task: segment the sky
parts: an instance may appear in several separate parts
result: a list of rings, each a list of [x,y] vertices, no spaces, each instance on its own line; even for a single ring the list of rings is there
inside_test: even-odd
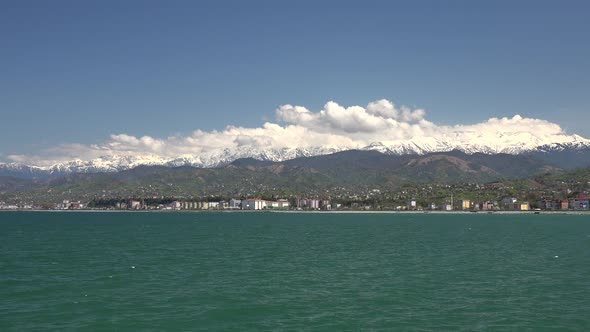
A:
[[[552,135],[563,133],[589,136],[590,44],[588,40],[590,3],[586,1],[154,1],[56,1],[0,0],[0,160],[15,161],[21,156],[60,154],[67,157],[96,156],[90,149],[102,151],[115,145],[135,144],[145,137],[145,145],[160,141],[180,143],[203,138],[198,134],[227,132],[228,128],[264,129],[265,123],[318,129],[318,125],[292,116],[288,109],[300,106],[317,118],[334,102],[345,110],[358,105],[373,117],[368,105],[384,100],[392,104],[396,121],[404,111],[421,113],[413,122],[426,121],[440,129],[449,126],[476,126],[506,117],[518,125],[530,124],[527,119],[545,121]],[[353,119],[353,130],[341,121],[334,127],[342,137],[368,130],[363,119],[348,111],[345,122]]]

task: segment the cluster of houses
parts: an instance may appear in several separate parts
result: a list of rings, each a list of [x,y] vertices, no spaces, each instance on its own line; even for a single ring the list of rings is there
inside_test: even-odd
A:
[[[56,205],[55,209],[60,210],[77,210],[85,208],[84,204],[79,201],[75,201],[63,200],[63,202]]]
[[[259,199],[246,199],[241,202],[241,210],[253,210],[276,209],[289,209],[289,201],[285,199],[281,199],[274,201],[270,201]]]
[[[293,202],[294,206],[286,199],[266,200],[258,198],[221,200],[217,201],[173,201],[166,204],[148,205],[142,200],[129,200],[117,202],[112,208],[126,210],[249,210],[330,210],[343,208],[340,204],[333,205],[329,200],[313,198],[305,198],[297,197]],[[451,200],[438,205],[432,202],[425,207],[421,206],[413,199],[408,201],[406,206],[397,206],[395,210],[433,210],[452,211],[456,210],[469,211],[493,211],[497,210],[512,211],[546,210],[553,211],[565,210],[576,211],[590,211],[590,203],[587,195],[581,195],[577,198],[561,199],[542,199],[532,206],[527,201],[519,202],[515,197],[505,197],[499,201],[489,201],[475,202],[468,199]],[[87,208],[84,204],[79,201],[66,200],[54,206],[56,210],[75,210]],[[24,206],[7,205],[0,201],[0,209],[22,209],[33,208],[28,205]]]
[[[468,199],[461,199],[456,201],[446,202],[438,206],[434,203],[430,203],[427,208],[429,210],[435,210],[450,211],[454,210],[473,211],[489,211],[493,210],[514,211],[529,211],[533,209],[528,201],[520,202],[515,197],[505,197],[500,201],[492,201],[474,202]],[[581,195],[577,198],[571,198],[566,200],[554,199],[543,199],[538,202],[538,209],[543,210],[562,210],[585,211],[590,210],[590,206],[588,196]],[[410,200],[407,205],[406,210],[419,210],[423,209],[417,205],[416,200]],[[404,209],[400,205],[397,209]]]
[[[332,210],[332,205],[329,200],[313,198],[297,198],[295,201],[296,205],[293,207],[287,199],[266,200],[258,198],[238,199],[233,198],[228,201],[223,200],[219,201],[175,201],[165,204],[159,204],[156,206],[147,206],[143,200],[132,200],[117,202],[113,208],[123,210],[144,210],[148,209],[165,210],[287,210],[291,209],[298,210],[323,210],[327,211]]]
[[[539,203],[540,208],[544,210],[569,210],[582,211],[590,209],[590,201],[587,196],[581,195],[577,198],[571,198],[567,200],[555,199],[542,199]]]
[[[257,198],[253,199],[233,199],[233,198],[228,201],[223,200],[219,201],[173,201],[167,204],[159,204],[156,206],[147,206],[144,201],[134,200],[124,202],[120,202],[115,205],[115,209],[129,209],[134,210],[147,209],[170,210],[244,210],[289,209],[290,205],[288,200],[284,199],[272,200],[265,200]]]
[[[28,205],[22,206],[22,207],[15,204],[7,204],[4,202],[0,202],[0,210],[7,210],[26,209],[32,209],[32,206],[27,204]]]
[[[329,200],[322,199],[296,198],[296,206],[292,206],[287,199],[266,200],[258,198],[238,199],[233,198],[228,201],[223,200],[219,201],[175,201],[165,204],[159,204],[156,206],[149,206],[142,200],[134,200],[122,201],[115,204],[114,208],[119,209],[142,210],[146,209],[169,210],[286,210],[290,209],[303,210],[332,210],[332,206]]]
[[[427,209],[431,210],[452,211],[456,210],[465,211],[487,211],[494,210],[517,211],[527,211],[531,210],[531,205],[527,202],[518,202],[516,198],[510,197],[505,197],[500,202],[496,201],[492,201],[474,202],[468,199],[460,199],[456,201],[445,202],[439,205],[433,202],[427,205]],[[407,206],[407,210],[419,210],[423,207],[418,206],[415,200],[409,200]],[[400,205],[397,209],[403,209]]]
[[[318,210],[332,210],[332,206],[329,200],[312,199],[306,198],[297,198],[297,207],[295,207],[299,210],[305,209]]]

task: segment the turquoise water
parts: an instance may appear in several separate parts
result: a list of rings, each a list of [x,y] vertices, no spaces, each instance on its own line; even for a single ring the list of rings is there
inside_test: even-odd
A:
[[[541,215],[328,214],[236,213],[61,213],[1,212],[0,220],[0,331],[40,330],[179,331],[212,330],[258,331],[265,330],[351,331],[362,330],[456,331],[527,330],[590,331],[590,216]]]

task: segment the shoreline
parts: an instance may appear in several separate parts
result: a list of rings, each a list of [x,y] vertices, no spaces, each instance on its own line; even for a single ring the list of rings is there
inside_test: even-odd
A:
[[[0,209],[0,213],[5,212],[37,212],[60,213],[261,213],[306,214],[407,214],[411,215],[422,214],[461,215],[492,215],[496,214],[509,215],[513,214],[522,215],[540,215],[544,214],[553,215],[590,215],[590,211],[575,211],[571,210],[565,211],[481,211],[439,211],[435,210],[413,211],[397,211],[391,210],[377,211],[371,210],[367,211],[359,210],[337,210],[325,211],[269,210],[111,210],[91,209],[69,210],[22,209]]]

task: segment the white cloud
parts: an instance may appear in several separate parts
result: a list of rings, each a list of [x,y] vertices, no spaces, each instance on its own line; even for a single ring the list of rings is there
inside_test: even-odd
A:
[[[423,119],[425,112],[420,109],[412,110],[404,106],[398,110],[392,103],[386,100],[380,100],[370,103],[367,107],[353,106],[346,108],[332,101],[326,103],[323,109],[316,113],[310,111],[302,106],[284,105],[278,108],[276,112],[277,119],[284,122],[308,128],[320,132],[332,132],[337,134],[376,133],[392,129],[409,129],[406,125],[418,122]]]
[[[220,131],[210,131],[196,130],[188,136],[172,136],[164,138],[157,138],[149,136],[136,137],[124,133],[111,135],[106,141],[98,144],[66,144],[49,149],[39,156],[13,155],[6,156],[12,161],[44,166],[55,162],[75,159],[89,160],[101,157],[128,156],[154,156],[171,159],[180,156],[197,156],[228,151],[245,151],[249,149],[288,148],[311,148],[315,147],[348,149],[355,148],[362,148],[374,142],[388,142],[388,144],[426,142],[440,146],[488,146],[496,152],[511,146],[536,146],[549,143],[571,141],[575,136],[567,136],[558,124],[538,119],[524,118],[518,115],[508,118],[492,118],[479,124],[447,126],[437,125],[426,120],[426,112],[421,109],[412,109],[405,106],[397,107],[388,100],[383,99],[369,103],[366,107],[356,106],[344,107],[332,101],[326,103],[322,109],[314,112],[302,106],[284,104],[276,110],[277,123],[266,122],[259,128],[248,128],[236,126],[228,126]]]

